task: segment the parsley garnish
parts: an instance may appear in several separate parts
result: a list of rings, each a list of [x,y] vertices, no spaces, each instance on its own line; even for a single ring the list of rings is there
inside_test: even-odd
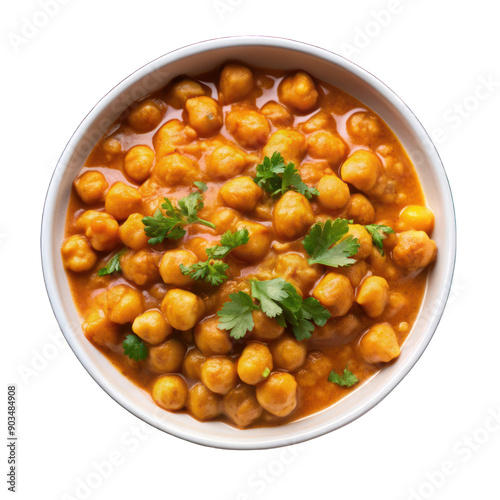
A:
[[[282,195],[287,191],[293,189],[303,195],[308,199],[319,194],[318,189],[308,187],[302,180],[298,171],[293,163],[286,164],[282,155],[278,152],[274,152],[271,158],[266,156],[261,164],[257,165],[256,177],[254,178],[254,182],[267,192],[274,196]]]
[[[355,255],[359,248],[358,240],[351,235],[346,236],[349,229],[349,220],[338,218],[334,220],[328,219],[324,224],[319,222],[314,225],[304,239],[303,244],[304,248],[311,257],[307,260],[310,265],[317,263],[326,265],[332,267],[350,266],[356,262],[351,256]]]
[[[165,238],[172,239],[178,239],[183,237],[186,233],[184,226],[189,224],[198,223],[215,229],[215,224],[199,218],[196,214],[204,207],[201,192],[194,192],[178,200],[178,207],[174,207],[172,203],[168,198],[164,198],[165,203],[160,206],[165,210],[165,216],[158,208],[153,216],[144,217],[142,221],[145,226],[144,230],[150,238],[148,242],[152,245],[162,242]],[[207,187],[204,183],[196,182],[197,187],[202,190]]]
[[[373,243],[383,257],[384,253],[383,246],[383,241],[387,236],[389,234],[394,233],[394,231],[391,227],[384,225],[375,224],[372,224],[364,226],[371,236],[373,241]]]
[[[145,344],[137,335],[133,334],[127,335],[122,344],[123,350],[125,355],[131,359],[137,361],[146,359],[148,354],[148,350]]]
[[[334,371],[331,372],[328,378],[329,382],[336,384],[342,387],[351,387],[359,382],[359,379],[346,367],[342,375],[339,375]]]
[[[317,299],[310,297],[304,300],[300,296],[297,291],[292,285],[281,278],[276,278],[271,280],[263,281],[250,280],[251,288],[251,295],[244,292],[229,295],[230,301],[225,303],[222,308],[217,314],[221,318],[218,325],[220,329],[230,330],[230,335],[234,338],[241,338],[254,327],[251,311],[261,309],[268,317],[275,318],[280,325],[291,329],[297,340],[303,340],[311,337],[311,333],[314,329],[314,324],[322,327],[331,316],[327,309],[322,306]],[[259,305],[254,304],[253,299],[259,300]]]
[[[114,255],[111,258],[106,265],[106,266],[98,270],[98,276],[103,276],[115,273],[121,271],[120,261],[120,257],[127,251],[127,248],[123,248]]]
[[[234,248],[249,242],[249,234],[247,229],[243,229],[233,233],[228,231],[221,237],[220,244],[206,249],[208,260],[194,264],[188,267],[183,264],[179,266],[183,275],[189,275],[196,280],[203,280],[209,283],[213,286],[217,286],[224,282],[228,277],[225,272],[230,266],[219,259],[226,257]]]

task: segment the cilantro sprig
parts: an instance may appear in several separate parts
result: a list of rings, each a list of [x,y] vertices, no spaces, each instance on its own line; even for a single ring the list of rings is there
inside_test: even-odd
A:
[[[328,378],[328,381],[342,387],[351,387],[359,382],[359,379],[346,367],[344,370],[342,375],[337,374],[334,370],[331,372]]]
[[[98,276],[104,276],[112,274],[116,272],[120,272],[121,270],[120,262],[120,258],[128,249],[125,247],[113,255],[106,265],[102,268],[98,270]]]
[[[387,236],[389,234],[394,233],[394,231],[391,227],[384,225],[374,224],[364,226],[367,231],[368,231],[372,238],[373,243],[383,257],[384,253],[383,245],[383,241]]]
[[[261,164],[257,164],[256,176],[253,181],[267,192],[274,196],[278,196],[283,194],[287,191],[292,189],[304,195],[308,200],[314,196],[319,194],[318,190],[307,186],[302,180],[298,171],[293,163],[286,164],[284,159],[279,152],[274,152],[271,157],[266,156]]]
[[[338,267],[349,266],[357,262],[352,257],[358,250],[360,246],[358,240],[351,235],[346,236],[349,229],[349,220],[338,218],[334,220],[328,219],[324,224],[319,222],[314,225],[306,236],[303,241],[303,245],[310,257],[307,262],[311,265],[318,263],[333,267]]]
[[[183,264],[179,266],[183,274],[187,275],[196,280],[203,280],[216,287],[228,279],[226,272],[229,266],[220,259],[224,258],[235,248],[241,245],[248,243],[249,239],[249,233],[246,228],[235,232],[228,231],[221,236],[220,244],[204,250],[209,258],[205,261],[196,263],[188,267]]]
[[[327,309],[322,306],[317,299],[310,297],[303,300],[293,285],[281,278],[276,278],[271,280],[264,281],[250,280],[251,290],[251,295],[244,292],[240,292],[229,295],[230,301],[226,302],[217,314],[220,318],[218,325],[220,329],[230,330],[230,336],[237,339],[241,338],[255,326],[252,316],[252,311],[259,309],[270,318],[274,318],[281,326],[290,328],[297,340],[304,340],[310,338],[315,324],[322,327],[331,316]],[[258,300],[258,305],[253,301]]]
[[[124,354],[133,360],[138,361],[146,359],[148,355],[148,350],[145,344],[137,335],[133,334],[128,334],[125,338],[122,343]]]
[[[160,209],[157,209],[153,216],[144,217],[142,221],[145,226],[146,235],[150,237],[149,244],[154,245],[162,242],[165,238],[170,239],[178,239],[183,237],[186,233],[185,226],[190,224],[197,223],[207,226],[211,228],[215,228],[214,224],[198,217],[198,213],[204,206],[201,192],[192,192],[187,196],[180,199],[177,203],[177,208],[168,198],[164,198],[164,202],[161,206],[165,211],[165,216]],[[203,183],[197,182],[196,185],[200,190],[205,191],[207,186]]]

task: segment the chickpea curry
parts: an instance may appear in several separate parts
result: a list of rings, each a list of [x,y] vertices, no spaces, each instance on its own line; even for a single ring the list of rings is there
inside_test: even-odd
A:
[[[86,338],[127,377],[148,392],[159,407],[171,411],[183,411],[202,421],[218,419],[240,428],[279,425],[311,414],[332,405],[398,357],[418,313],[425,289],[428,270],[436,258],[437,248],[431,237],[435,217],[426,205],[417,175],[401,144],[380,117],[350,95],[301,71],[287,72],[251,68],[238,63],[229,63],[199,78],[180,77],[128,109],[96,145],[74,183],[61,253]]]

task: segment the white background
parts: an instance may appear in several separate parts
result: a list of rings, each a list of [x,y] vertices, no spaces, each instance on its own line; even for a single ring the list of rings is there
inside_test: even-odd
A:
[[[19,0],[2,3],[1,34],[2,70],[0,215],[0,265],[2,336],[2,395],[8,383],[18,384],[19,475],[17,496],[22,499],[199,498],[210,500],[337,498],[384,500],[430,498],[443,499],[500,498],[500,352],[498,248],[500,244],[498,210],[500,115],[500,31],[498,27],[499,7],[489,0],[469,2],[425,0],[332,1],[208,0],[187,1],[47,0],[56,6],[43,27],[26,29],[28,21],[44,22],[40,1]],[[142,65],[172,49],[208,38],[244,34],[265,34],[299,39],[345,55],[387,83],[412,109],[434,137],[448,173],[456,203],[458,230],[458,257],[452,296],[437,332],[427,351],[404,381],[376,408],[343,429],[291,449],[250,452],[222,451],[189,444],[144,425],[108,397],[88,375],[63,340],[49,306],[42,279],[38,241],[43,199],[55,164],[69,137],[89,110],[111,87]],[[8,450],[1,446],[2,479]],[[112,471],[101,463],[113,459]],[[494,426],[491,415],[496,413],[499,423]]]

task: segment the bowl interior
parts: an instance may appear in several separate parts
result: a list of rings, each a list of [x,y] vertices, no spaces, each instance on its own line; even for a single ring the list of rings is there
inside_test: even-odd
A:
[[[445,172],[435,149],[422,126],[402,101],[376,78],[343,58],[319,48],[288,40],[259,37],[240,37],[214,40],[186,47],[161,57],[145,66],[123,81],[103,98],[84,120],[71,139],[58,163],[48,191],[42,225],[42,260],[46,284],[52,306],[63,333],[77,356],[92,376],[117,402],[142,419],[160,429],[185,439],[205,445],[239,449],[257,449],[293,444],[338,428],[360,416],[386,396],[407,373],[421,355],[433,334],[443,311],[450,287],[455,257],[455,220],[452,198]],[[397,362],[387,367],[333,406],[307,418],[280,427],[239,430],[219,422],[200,423],[187,415],[162,411],[152,401],[149,395],[120,374],[84,337],[61,261],[59,250],[63,240],[66,213],[72,182],[92,149],[102,135],[131,103],[164,86],[174,77],[181,74],[199,74],[212,69],[227,60],[238,60],[254,66],[284,69],[301,69],[348,92],[374,110],[393,130],[405,148],[417,169],[428,204],[437,216],[434,237],[439,249],[439,257],[430,275],[425,296],[419,315]]]

